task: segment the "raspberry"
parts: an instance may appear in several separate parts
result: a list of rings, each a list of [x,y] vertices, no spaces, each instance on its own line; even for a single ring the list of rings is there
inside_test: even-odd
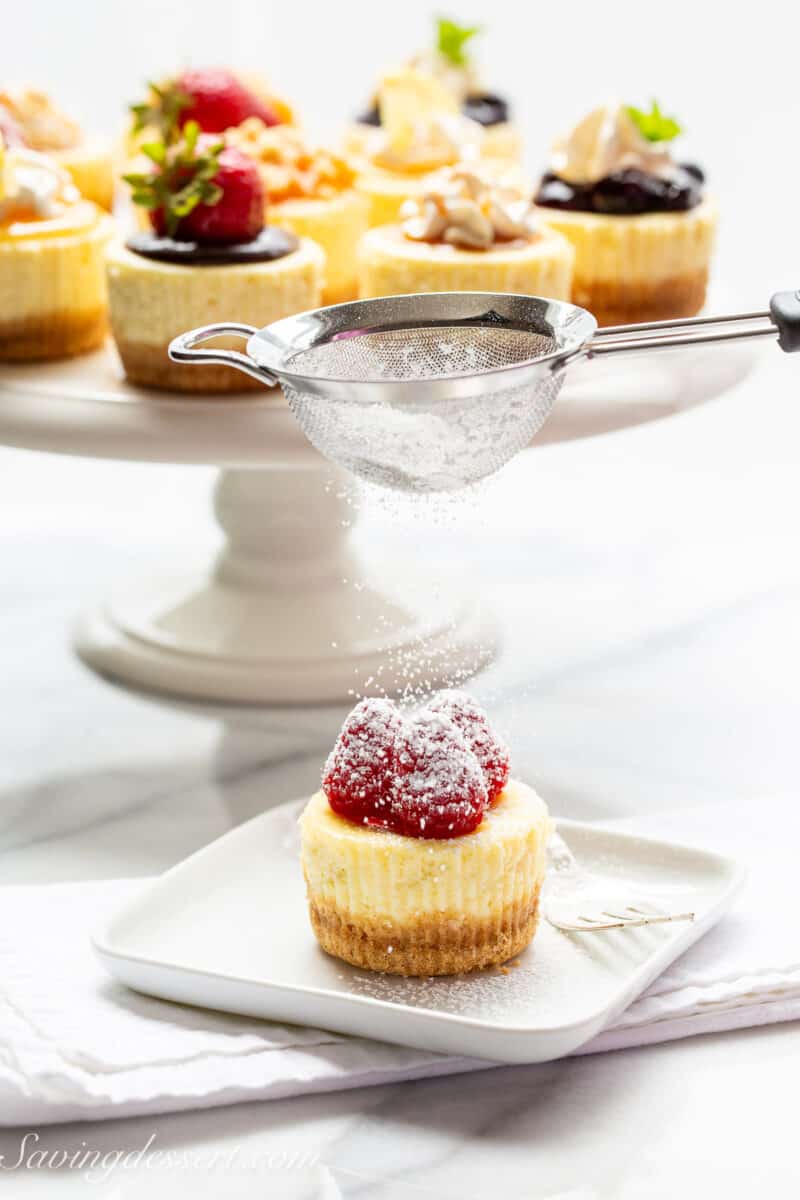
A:
[[[417,717],[404,723],[396,742],[396,775],[392,798],[392,830],[407,836],[440,839],[454,838],[473,831],[481,823],[487,803],[487,791],[479,764],[458,728],[443,714],[423,710]]]
[[[390,819],[390,801],[395,765],[395,744],[402,725],[402,719],[393,702],[381,699],[364,699],[354,708],[345,722],[324,769],[322,784],[329,802],[335,812],[355,822],[388,826]]]
[[[463,735],[482,768],[488,794],[488,804],[493,804],[502,792],[509,778],[510,760],[509,750],[496,736],[479,704],[465,692],[456,690],[447,690],[439,693],[427,707],[433,712],[441,713],[456,725]]]
[[[175,89],[190,101],[180,109],[179,120],[181,127],[191,120],[197,121],[201,130],[209,132],[219,132],[242,123],[247,117],[257,117],[267,125],[272,126],[280,123],[278,115],[247,87],[229,70],[218,68],[200,68],[184,71],[174,82]]]
[[[392,700],[363,700],[354,708],[345,723],[323,772],[323,788],[333,811],[355,823],[375,825],[408,837],[451,839],[467,834],[479,827],[490,800],[490,785],[498,796],[508,777],[508,753],[496,740],[481,709],[464,693],[446,692],[412,718],[402,716]]]

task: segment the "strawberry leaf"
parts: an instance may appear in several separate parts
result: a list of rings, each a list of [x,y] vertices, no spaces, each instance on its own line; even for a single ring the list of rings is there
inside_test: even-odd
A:
[[[219,171],[219,156],[224,148],[224,142],[220,140],[208,146],[198,147],[199,129],[196,122],[186,122],[184,141],[168,146],[165,142],[148,144],[143,150],[154,165],[151,173],[130,173],[123,177],[132,189],[132,201],[146,210],[162,210],[167,233],[171,238],[176,235],[181,221],[200,204],[214,206],[222,198],[223,190],[214,180]]]
[[[150,81],[148,85],[150,94],[147,101],[129,106],[133,117],[133,133],[137,134],[147,129],[155,129],[166,144],[172,144],[180,139],[181,134],[180,123],[180,113],[192,103],[192,98],[173,83],[162,87]]]

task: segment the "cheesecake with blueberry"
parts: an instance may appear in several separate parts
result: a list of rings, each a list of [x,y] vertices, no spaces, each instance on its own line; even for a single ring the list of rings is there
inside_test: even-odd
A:
[[[191,120],[164,140],[143,146],[150,168],[127,175],[134,203],[147,212],[149,227],[111,245],[107,263],[111,326],[126,376],[133,384],[182,391],[236,391],[261,384],[223,366],[203,365],[188,371],[169,361],[167,350],[170,340],[187,329],[232,318],[259,328],[278,319],[319,306],[325,255],[318,245],[276,225],[265,224],[266,197],[256,161],[214,134],[203,134]],[[214,345],[241,348],[241,341],[219,339]]]
[[[483,85],[472,54],[472,43],[481,30],[479,26],[463,26],[445,16],[436,19],[435,36],[431,47],[413,56],[409,65],[440,80],[450,93],[463,115],[481,126],[484,132],[483,146],[485,155],[517,160],[521,153],[521,139],[512,121],[509,100],[499,93],[487,90]],[[347,130],[345,136],[345,151],[356,156],[364,153],[381,128],[383,119],[377,93],[369,106]]]
[[[476,168],[458,167],[445,169],[430,180],[424,195],[403,205],[399,223],[373,228],[362,239],[359,256],[361,297],[428,292],[475,291],[530,294],[565,300],[570,298],[574,252],[568,240],[536,217],[529,194],[509,185],[504,187]]]
[[[392,701],[378,699],[359,702],[346,721],[323,772],[322,789],[312,797],[300,818],[302,858],[312,928],[323,950],[358,967],[411,977],[450,974],[501,964],[520,952],[535,935],[551,823],[545,803],[527,786],[509,778],[509,755],[475,701],[461,692],[442,692],[414,715],[403,714]]]
[[[554,145],[550,167],[541,180],[535,199],[542,219],[569,239],[576,251],[572,300],[593,312],[602,326],[696,315],[705,301],[717,220],[714,202],[706,195],[704,174],[698,166],[677,161],[672,146],[682,127],[654,103],[649,111],[614,102],[597,107]]]

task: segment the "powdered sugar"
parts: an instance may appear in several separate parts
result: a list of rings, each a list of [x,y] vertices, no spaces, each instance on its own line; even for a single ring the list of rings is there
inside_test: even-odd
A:
[[[508,776],[508,751],[495,739],[484,713],[472,698],[461,692],[446,692],[415,714],[404,716],[390,699],[365,699],[356,705],[344,725],[323,773],[323,787],[332,809],[353,822],[378,825],[404,835],[425,838],[453,838],[476,829],[492,799]]]
[[[499,740],[492,729],[482,708],[472,696],[462,690],[448,689],[434,697],[429,706],[432,711],[442,713],[459,728],[479,763],[483,773],[488,793],[488,803],[493,803],[501,793],[509,779],[510,759],[509,748]]]

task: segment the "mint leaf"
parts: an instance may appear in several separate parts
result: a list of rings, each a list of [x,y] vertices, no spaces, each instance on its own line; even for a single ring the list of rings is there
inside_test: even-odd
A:
[[[638,109],[633,106],[626,106],[627,113],[645,139],[651,142],[662,142],[672,140],[682,132],[682,125],[674,118],[663,114],[657,101],[653,99],[651,108],[649,112]]]
[[[437,20],[437,49],[439,54],[454,66],[461,67],[466,66],[468,62],[468,56],[465,50],[466,44],[481,31],[481,26],[459,26],[456,22],[440,16]]]

